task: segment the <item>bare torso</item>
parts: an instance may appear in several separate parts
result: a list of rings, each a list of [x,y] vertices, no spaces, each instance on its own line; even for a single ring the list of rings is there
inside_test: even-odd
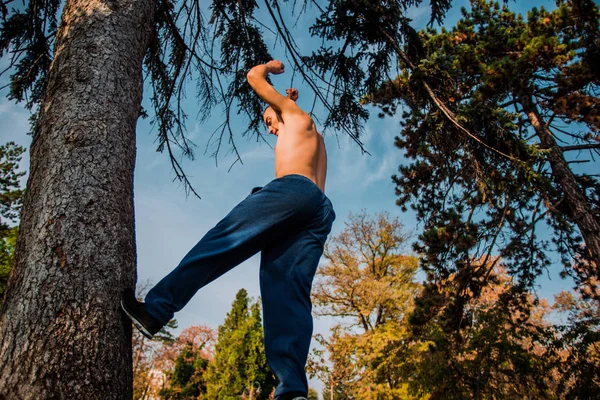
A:
[[[306,114],[297,114],[284,116],[285,124],[279,124],[279,129],[277,143],[275,147],[275,174],[277,178],[292,174],[302,175],[313,181],[324,192],[327,167],[327,157],[323,138],[321,134],[316,131],[315,125],[311,118]]]

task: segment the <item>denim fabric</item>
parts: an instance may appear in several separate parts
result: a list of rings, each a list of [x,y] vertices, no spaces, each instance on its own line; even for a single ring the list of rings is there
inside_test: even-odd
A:
[[[295,392],[307,393],[308,387],[304,370],[307,359],[313,326],[312,322],[310,292],[314,275],[335,216],[331,202],[312,180],[300,175],[288,175],[272,181],[262,188],[257,188],[201,239],[174,270],[158,283],[145,298],[148,312],[164,324],[173,318],[174,313],[182,309],[198,290],[252,256],[261,250],[260,281],[263,310],[266,355],[269,365],[280,382],[275,392],[276,399],[286,393]]]

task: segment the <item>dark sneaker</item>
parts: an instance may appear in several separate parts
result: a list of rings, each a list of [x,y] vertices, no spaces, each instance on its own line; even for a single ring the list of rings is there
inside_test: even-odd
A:
[[[134,291],[130,289],[128,289],[123,292],[121,299],[121,307],[139,331],[147,338],[151,339],[153,335],[159,332],[163,325],[148,313],[145,303],[140,302],[136,299]]]

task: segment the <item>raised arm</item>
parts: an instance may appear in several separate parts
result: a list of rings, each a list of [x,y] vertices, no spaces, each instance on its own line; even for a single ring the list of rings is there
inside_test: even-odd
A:
[[[279,61],[273,60],[266,64],[257,65],[250,70],[247,75],[248,82],[256,93],[273,108],[283,114],[290,113],[302,112],[293,100],[278,93],[266,80],[268,73],[276,74],[280,74],[284,72],[284,65]]]

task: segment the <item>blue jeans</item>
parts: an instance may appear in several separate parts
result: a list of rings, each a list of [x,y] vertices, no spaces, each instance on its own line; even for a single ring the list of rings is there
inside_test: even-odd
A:
[[[331,202],[314,182],[301,175],[288,175],[272,181],[262,188],[257,188],[201,239],[174,270],[158,283],[147,295],[145,300],[148,312],[164,324],[174,317],[174,313],[182,309],[198,290],[252,256],[261,250],[260,283],[263,309],[265,349],[268,364],[279,381],[275,394],[277,398],[287,393],[307,393],[308,385],[304,369],[307,359],[313,326],[310,295],[312,283],[325,241],[335,218]]]

